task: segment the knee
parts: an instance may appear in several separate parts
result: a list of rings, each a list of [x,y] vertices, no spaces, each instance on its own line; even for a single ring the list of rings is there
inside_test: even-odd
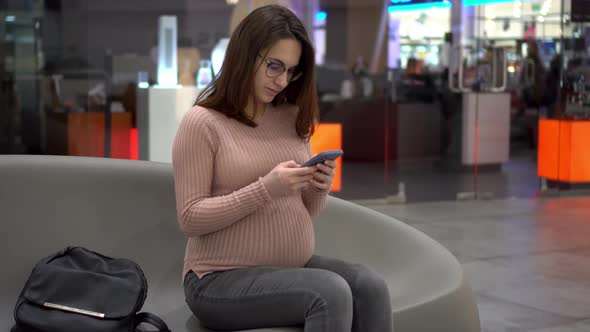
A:
[[[390,295],[388,287],[384,279],[379,274],[363,265],[357,265],[357,271],[355,280],[350,285],[355,298],[364,299],[370,299],[371,302],[389,305],[390,299]]]
[[[327,306],[332,311],[339,312],[342,317],[351,316],[352,314],[352,308],[353,300],[352,291],[348,283],[339,274],[324,270],[317,270],[317,275],[315,280],[318,281],[313,290],[316,294],[317,298],[321,304]]]

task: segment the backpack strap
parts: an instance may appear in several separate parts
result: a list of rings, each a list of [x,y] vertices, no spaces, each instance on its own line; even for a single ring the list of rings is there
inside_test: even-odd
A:
[[[171,332],[167,325],[162,319],[157,316],[150,313],[145,312],[141,312],[141,313],[136,314],[136,325],[134,331],[141,332],[140,330],[137,330],[138,326],[142,323],[146,323],[152,325],[157,328],[156,332]]]

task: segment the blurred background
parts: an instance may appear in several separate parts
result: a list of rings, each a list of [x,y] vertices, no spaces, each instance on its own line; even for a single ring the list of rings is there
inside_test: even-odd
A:
[[[394,203],[513,197],[534,197],[566,192],[586,192],[590,187],[590,101],[586,79],[590,80],[590,5],[587,0],[293,0],[274,1],[236,0],[0,0],[0,154],[43,154],[170,161],[171,141],[180,118],[191,106],[196,95],[218,71],[228,39],[237,23],[256,7],[276,2],[292,9],[305,23],[315,46],[321,121],[317,135],[311,140],[315,150],[342,148],[345,152],[332,195],[351,200],[381,200]]]

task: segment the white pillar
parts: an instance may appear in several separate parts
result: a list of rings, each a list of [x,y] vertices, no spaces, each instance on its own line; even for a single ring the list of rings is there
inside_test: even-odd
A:
[[[319,0],[303,0],[302,3],[302,17],[310,38],[313,40],[314,30],[316,26],[316,14],[320,8],[319,4]]]
[[[384,43],[388,38],[385,37],[388,32],[388,24],[389,20],[388,5],[391,0],[383,0],[380,13],[379,22],[376,33],[377,38],[375,43],[371,61],[369,68],[369,72],[375,74],[378,72],[379,66],[379,61],[383,54]]]
[[[398,68],[400,56],[401,49],[400,42],[400,18],[389,15],[388,38],[388,50],[387,48],[388,56],[388,68]]]
[[[453,47],[471,45],[473,41],[474,33],[475,11],[473,6],[467,7],[463,7],[463,0],[452,0],[451,15],[451,21],[452,43]]]
[[[178,74],[177,65],[177,20],[176,16],[160,16],[158,23],[158,85],[168,87],[177,85]]]

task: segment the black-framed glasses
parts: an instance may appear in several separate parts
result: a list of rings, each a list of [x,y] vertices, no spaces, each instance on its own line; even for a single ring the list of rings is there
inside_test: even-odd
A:
[[[286,70],[287,74],[287,80],[289,83],[294,81],[298,79],[303,75],[299,68],[295,67],[287,69],[283,63],[276,61],[270,60],[259,55],[258,55],[266,64],[266,75],[271,78],[275,78],[281,76]]]

